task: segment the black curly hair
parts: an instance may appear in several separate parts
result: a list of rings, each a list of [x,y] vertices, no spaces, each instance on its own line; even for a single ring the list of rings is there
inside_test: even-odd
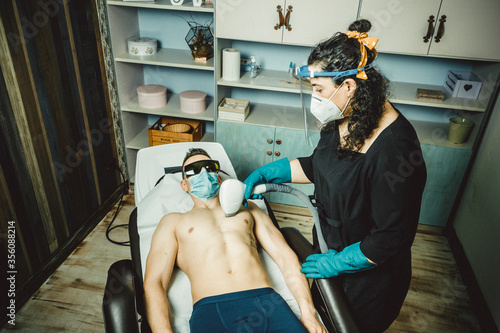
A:
[[[334,81],[336,85],[340,85],[347,78],[354,79],[357,85],[351,104],[353,111],[348,120],[348,134],[344,137],[345,145],[341,146],[340,141],[335,153],[340,158],[351,157],[362,148],[364,141],[371,136],[373,131],[377,127],[383,111],[383,107],[388,96],[388,80],[378,71],[374,67],[365,71],[368,77],[366,80],[360,79],[354,75],[342,77]],[[355,69],[360,61],[360,42],[355,38],[350,38],[344,33],[337,32],[329,39],[318,44],[312,51],[308,59],[308,65],[318,65],[323,71],[334,72]],[[368,20],[362,19],[352,23],[349,27],[349,31],[367,32],[371,29],[371,24]],[[342,120],[336,120],[326,124],[322,130],[328,132],[332,132]],[[372,63],[376,56],[375,52],[366,48],[367,54],[367,64]]]

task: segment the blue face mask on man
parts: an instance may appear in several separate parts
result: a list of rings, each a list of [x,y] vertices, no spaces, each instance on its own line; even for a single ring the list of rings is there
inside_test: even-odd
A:
[[[191,185],[190,192],[193,196],[201,200],[206,201],[213,199],[217,194],[219,190],[220,186],[218,182],[218,176],[217,172],[208,172],[203,168],[201,172],[189,178],[189,181]]]

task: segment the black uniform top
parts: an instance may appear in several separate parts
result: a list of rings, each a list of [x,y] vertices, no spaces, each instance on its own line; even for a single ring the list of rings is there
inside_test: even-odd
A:
[[[380,133],[366,153],[356,153],[352,159],[347,158],[339,159],[335,153],[339,138],[338,129],[328,133],[322,132],[318,146],[310,157],[298,159],[306,175],[315,185],[315,198],[323,208],[321,225],[324,238],[330,248],[340,251],[347,246],[361,241],[360,248],[366,257],[378,264],[376,268],[367,271],[341,276],[346,293],[361,327],[365,324],[373,331],[382,330],[396,318],[407,292],[411,276],[411,255],[410,248],[415,236],[419,217],[422,194],[426,179],[426,170],[419,142],[413,127],[403,115],[399,114],[398,118]]]

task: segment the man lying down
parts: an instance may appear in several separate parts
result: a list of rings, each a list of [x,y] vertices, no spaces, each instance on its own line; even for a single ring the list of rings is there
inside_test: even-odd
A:
[[[172,332],[169,305],[166,295],[175,263],[190,279],[193,302],[193,312],[189,323],[191,332],[327,332],[318,320],[306,278],[300,271],[301,266],[296,255],[290,248],[267,214],[251,202],[234,216],[227,219],[219,203],[217,194],[222,178],[218,175],[219,165],[203,149],[194,148],[189,150],[184,160],[181,185],[182,189],[190,194],[194,202],[194,208],[186,213],[170,213],[162,218],[153,236],[151,247],[147,260],[144,281],[145,300],[148,321],[153,332]],[[289,289],[298,303],[301,313],[300,322],[282,297],[272,289],[257,252],[257,241],[277,264]]]

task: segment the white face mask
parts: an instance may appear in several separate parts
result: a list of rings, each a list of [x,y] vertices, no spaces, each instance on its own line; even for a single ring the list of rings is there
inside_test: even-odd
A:
[[[311,99],[310,111],[320,122],[324,124],[331,121],[344,118],[344,112],[349,104],[351,98],[350,96],[342,111],[334,102],[331,101],[337,92],[342,86],[345,80],[335,91],[329,99],[324,98],[320,96],[312,94]]]

